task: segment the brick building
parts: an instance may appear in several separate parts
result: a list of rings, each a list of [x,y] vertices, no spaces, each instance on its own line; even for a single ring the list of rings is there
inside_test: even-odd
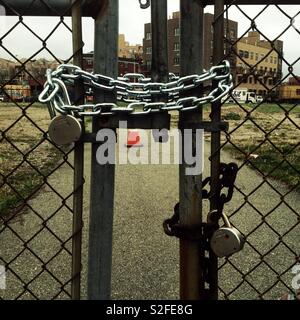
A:
[[[244,87],[260,95],[265,96],[268,90],[270,90],[282,76],[282,60],[281,58],[283,54],[283,42],[279,40],[274,41],[274,46],[275,50],[273,50],[271,45],[268,41],[260,39],[260,33],[253,31],[250,32],[237,43],[237,54],[238,52],[236,75],[236,82],[240,87]],[[253,67],[255,69],[251,71],[249,66]],[[274,89],[274,94],[276,93]]]
[[[171,17],[168,21],[168,54],[169,72],[175,73],[176,75],[180,75],[180,12],[174,12]],[[204,69],[208,70],[212,66],[213,38],[213,29],[212,25],[214,18],[213,14],[208,13],[204,13],[204,58],[203,65]],[[144,26],[143,52],[143,56],[144,66],[145,70],[149,73],[151,69],[152,51],[151,28],[151,23],[149,23]],[[238,28],[238,23],[232,20],[228,20],[229,37],[232,41],[236,41]],[[230,58],[232,67],[236,64],[234,55]],[[227,25],[227,21],[225,20],[226,25]]]
[[[143,50],[143,48],[141,44],[137,44],[133,45],[126,41],[125,39],[125,35],[123,34],[119,34],[118,41],[118,57],[122,58],[137,59],[142,58]]]
[[[126,73],[142,73],[142,61],[141,59],[129,58],[119,57],[118,60],[118,76],[122,76]],[[94,58],[94,54],[95,53],[91,52],[89,53],[85,53],[83,57],[83,69],[89,72],[93,72],[94,67],[93,64]]]

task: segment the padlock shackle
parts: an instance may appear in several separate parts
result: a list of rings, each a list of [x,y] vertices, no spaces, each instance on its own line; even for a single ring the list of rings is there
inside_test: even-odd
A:
[[[221,212],[223,220],[226,227],[231,228],[231,224],[226,214],[222,211],[222,214]]]

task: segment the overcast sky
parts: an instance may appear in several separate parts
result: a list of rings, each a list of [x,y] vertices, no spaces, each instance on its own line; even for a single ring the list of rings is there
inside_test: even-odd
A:
[[[139,6],[138,0],[120,0],[120,33],[124,33],[127,41],[133,44],[142,44],[144,23],[150,22],[150,9],[142,10]],[[41,41],[35,37],[23,26],[19,25],[15,30],[2,40],[2,44],[19,58],[31,56],[41,48]],[[294,63],[300,56],[299,44],[300,42],[300,35],[296,30],[300,30],[300,15],[299,15],[300,5],[296,6],[280,6],[289,16],[295,17],[293,25],[290,29],[279,38],[284,41],[284,53],[285,57],[290,63]],[[255,20],[258,28],[268,37],[272,39],[276,38],[284,29],[290,25],[290,19],[274,6],[270,6]],[[71,34],[65,26],[60,26],[51,38],[47,42],[47,47],[59,58],[66,59],[71,56],[72,48]],[[43,39],[47,36],[59,21],[59,18],[31,17],[24,17],[24,22]],[[250,27],[250,20],[235,7],[229,9],[229,18],[238,22],[238,32],[240,36]],[[93,50],[93,19],[89,18],[84,18],[84,32],[85,52]],[[1,38],[18,20],[17,18],[1,16],[0,31]],[[247,14],[251,18],[255,17],[265,6],[240,6]],[[179,10],[179,0],[168,0],[168,6],[169,16],[173,12]],[[10,58],[13,59],[4,49],[0,48],[0,57]],[[49,58],[49,53],[44,50],[36,56],[37,58],[44,57]],[[294,67],[296,73],[300,75],[300,62],[297,62]],[[213,13],[213,6],[207,6],[204,11]],[[70,26],[70,19],[66,18],[66,24]],[[284,63],[284,70],[286,73],[287,67]]]

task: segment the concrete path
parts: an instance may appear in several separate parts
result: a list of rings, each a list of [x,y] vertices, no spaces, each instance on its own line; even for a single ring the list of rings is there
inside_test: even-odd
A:
[[[124,165],[116,167],[116,187],[113,260],[112,299],[179,299],[179,284],[178,241],[163,234],[162,221],[173,214],[173,206],[178,200],[178,165]],[[55,235],[44,229],[30,241],[32,236],[42,229],[41,219],[29,209],[27,214],[17,217],[10,227],[0,233],[0,257],[8,261],[21,252],[20,256],[9,265],[26,283],[41,273],[28,287],[39,299],[51,299],[60,289],[61,285],[46,271],[42,272],[42,261],[47,261],[62,248]],[[248,275],[243,283],[229,298],[234,299],[257,299],[258,295],[247,282],[248,281],[259,291],[264,291],[277,281],[276,274],[265,263],[261,263],[260,257],[249,245],[245,245],[244,250],[229,260],[245,274],[259,264],[259,267]],[[259,175],[247,167],[243,167],[238,175],[237,186],[242,192],[249,195],[248,199],[255,208],[265,215],[280,202],[280,195],[272,190]],[[300,225],[283,238],[284,244],[280,244],[264,259],[279,273],[288,270],[282,278],[290,288],[293,276],[290,267],[295,261],[294,255],[286,248],[286,244],[300,255]],[[225,209],[229,213],[241,207],[231,220],[243,233],[248,233],[263,221],[253,207],[246,203],[243,195],[236,191],[232,201]],[[83,269],[82,286],[83,298],[86,297],[86,285],[89,193],[90,147],[87,145],[85,159],[86,181],[85,187],[83,249]],[[62,200],[47,186],[35,199],[31,200],[31,205],[44,219],[51,216],[62,204]],[[280,233],[284,233],[297,222],[297,216],[286,204],[282,204],[265,220]],[[47,226],[61,239],[66,240],[71,236],[72,216],[68,209],[64,207],[48,221]],[[256,232],[249,236],[249,241],[263,254],[279,242],[278,236],[264,223]],[[58,281],[65,283],[70,277],[70,255],[63,249],[60,254],[47,264],[47,269],[54,273]],[[72,169],[65,165],[48,180],[52,186],[63,195],[70,194],[72,187]],[[220,270],[220,287],[228,293],[242,282],[242,277],[229,262]],[[7,278],[7,290],[0,290],[0,298],[11,299],[16,297],[24,290],[16,275],[8,271]],[[277,299],[288,289],[280,282],[263,297],[266,299]],[[300,214],[299,194],[292,192],[284,200]],[[24,240],[28,241],[27,247],[34,251],[38,258],[25,248],[14,232],[18,233]],[[281,193],[287,192],[287,188],[278,182],[269,181]],[[231,156],[223,152],[223,162],[232,162]],[[32,299],[30,292],[19,297],[23,299]],[[205,177],[209,172],[209,164],[205,161]],[[205,144],[206,160],[209,153],[209,143]],[[257,192],[250,194],[260,183],[264,183]],[[68,298],[65,293],[59,293],[58,299]],[[71,242],[65,246],[71,249]],[[205,202],[204,213],[208,210]],[[67,284],[66,291],[71,287]],[[220,265],[225,260],[221,258]],[[67,204],[71,205],[70,199]]]

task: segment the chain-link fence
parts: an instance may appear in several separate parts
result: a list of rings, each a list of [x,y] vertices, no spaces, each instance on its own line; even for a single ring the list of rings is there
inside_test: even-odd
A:
[[[299,102],[299,54],[294,46],[299,40],[299,6],[278,6],[274,0],[269,4],[254,6],[240,6],[238,1],[233,1],[224,7],[224,11],[215,17],[215,25],[225,15],[224,38],[225,55],[235,62],[235,88],[222,106],[222,118],[230,122],[230,130],[221,137],[221,153],[225,158],[229,154],[239,160],[239,172],[233,201],[226,209],[232,223],[242,231],[247,240],[243,251],[232,257],[219,262],[219,290],[221,299],[287,299],[296,295],[299,288],[295,283],[297,266],[300,261],[299,237],[300,233],[299,196],[300,175],[299,158],[300,153],[299,144],[300,115]],[[230,28],[228,20],[238,21],[238,35]]]
[[[1,290],[0,297],[4,299],[51,299],[78,298],[78,282],[81,258],[74,261],[75,239],[81,233],[81,229],[74,229],[73,222],[78,214],[73,209],[74,193],[79,190],[73,188],[74,158],[74,147],[59,147],[51,142],[48,136],[49,115],[47,109],[39,103],[37,97],[43,88],[46,70],[55,68],[62,63],[74,63],[72,41],[79,33],[72,33],[72,21],[70,15],[74,13],[76,1],[72,7],[72,1],[29,1],[21,3],[14,1],[0,1],[3,14],[0,18],[1,22],[0,47],[0,129],[1,133],[0,146],[1,151],[0,192],[0,241],[1,245],[0,264],[6,268],[6,287],[10,290]],[[58,178],[62,172],[66,172],[67,181],[62,184]],[[60,51],[57,45],[58,39],[63,39]],[[27,17],[44,15],[53,17]],[[25,54],[29,58],[22,58]]]
[[[224,47],[217,55],[230,59],[235,82],[235,86],[230,96],[224,98],[221,117],[230,124],[230,130],[221,136],[221,145],[215,152],[221,151],[222,160],[228,162],[236,158],[240,167],[233,200],[225,208],[231,222],[248,238],[242,252],[224,260],[219,260],[219,291],[221,299],[280,299],[296,292],[293,269],[300,263],[299,238],[300,224],[299,205],[299,146],[300,112],[298,103],[300,97],[299,58],[293,50],[300,36],[299,6],[266,5],[260,6],[240,6],[238,1],[233,1],[220,12],[215,12],[215,26],[225,17],[225,26],[213,35],[218,42],[224,40]],[[47,1],[28,1],[22,9],[11,6],[12,1],[0,1],[0,3],[12,17],[0,17],[5,20],[0,35],[0,165],[0,264],[6,267],[6,286],[9,290],[0,291],[0,299],[51,299],[78,298],[80,290],[79,282],[81,235],[81,196],[74,196],[82,186],[81,158],[82,150],[75,154],[78,161],[74,162],[74,149],[57,147],[49,139],[47,133],[49,123],[48,112],[36,100],[43,87],[46,68],[55,69],[59,63],[73,62],[80,45],[73,51],[72,42],[79,34],[73,35],[70,15],[75,7],[66,4],[53,7]],[[34,14],[38,2],[44,15],[54,16],[42,35],[38,25],[44,23],[44,18],[27,18],[28,13]],[[16,51],[17,43],[27,50],[29,59],[21,59]],[[65,39],[62,51],[56,52],[57,33]],[[238,30],[232,29],[229,20],[238,21]],[[75,165],[77,168],[75,176],[75,189],[73,178]],[[63,174],[67,178],[63,181],[57,178]],[[210,114],[204,108],[204,117]],[[24,219],[28,214],[32,219]]]

